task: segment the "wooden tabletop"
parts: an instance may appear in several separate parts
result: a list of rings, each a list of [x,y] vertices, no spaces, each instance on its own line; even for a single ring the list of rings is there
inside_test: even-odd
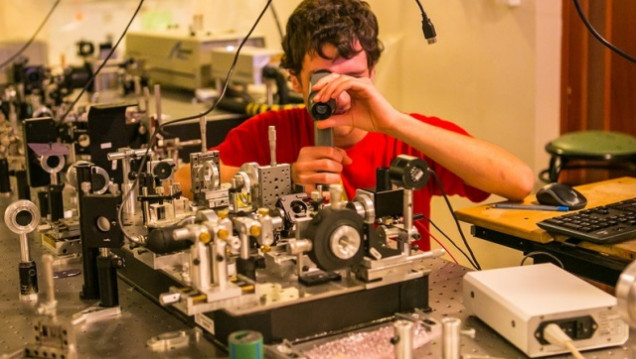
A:
[[[539,221],[564,214],[565,212],[509,209],[493,208],[493,203],[459,210],[455,212],[458,219],[490,230],[541,243],[547,243],[555,240],[560,241],[567,240],[566,236],[550,234],[536,225]],[[587,184],[574,187],[588,199],[586,209],[636,197],[636,178],[630,177],[623,177],[614,179]],[[600,252],[617,256],[631,260],[636,258],[636,239],[612,245],[601,245],[583,241],[579,246]],[[507,201],[498,203],[512,203],[537,204],[535,195],[530,195],[521,202],[513,202]]]

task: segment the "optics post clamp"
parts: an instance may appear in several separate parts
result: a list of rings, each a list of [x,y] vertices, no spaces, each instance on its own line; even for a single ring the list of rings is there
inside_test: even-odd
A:
[[[20,300],[31,302],[37,301],[38,291],[37,273],[36,264],[31,258],[28,241],[27,234],[35,230],[40,221],[40,214],[36,206],[33,202],[26,200],[20,200],[10,204],[6,209],[4,218],[7,226],[11,231],[19,235],[20,243],[20,253],[21,253],[19,265],[20,289]]]

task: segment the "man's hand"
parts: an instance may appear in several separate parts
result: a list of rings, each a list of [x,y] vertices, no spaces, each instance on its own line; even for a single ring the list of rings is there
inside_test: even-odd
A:
[[[300,152],[297,161],[292,164],[292,178],[295,184],[304,186],[306,192],[309,193],[314,190],[317,184],[331,184],[340,183],[341,180],[340,175],[343,169],[344,165],[349,165],[353,161],[347,155],[345,151],[341,149],[333,147],[303,147]]]
[[[334,115],[327,119],[317,122],[317,127],[321,129],[338,126],[349,126],[371,132],[377,132],[388,133],[394,125],[400,114],[380,93],[373,84],[370,78],[366,77],[358,78],[341,74],[333,73],[321,79],[312,89],[319,92],[314,98],[314,102],[326,102],[330,99],[337,99],[337,107]]]

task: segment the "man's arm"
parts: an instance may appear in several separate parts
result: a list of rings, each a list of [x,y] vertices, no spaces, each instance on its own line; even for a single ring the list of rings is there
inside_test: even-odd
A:
[[[186,163],[177,169],[173,177],[174,182],[180,183],[181,187],[182,195],[192,200],[193,196],[191,192],[191,167],[190,163]]]
[[[431,125],[404,114],[400,114],[396,126],[389,130],[388,134],[405,142],[419,150],[433,160],[460,177],[465,183],[482,190],[515,200],[522,199],[530,193],[534,184],[534,175],[529,166],[512,154],[500,147],[488,142]]]
[[[174,181],[180,183],[182,192],[184,196],[192,200],[193,196],[191,190],[191,167],[190,162],[181,166],[175,173],[174,177]],[[238,171],[240,167],[229,166],[224,164],[221,160],[220,163],[221,183],[225,183],[230,182],[232,178]]]
[[[236,173],[239,171],[240,167],[231,166],[224,164],[222,160],[220,160],[220,165],[221,183],[229,183]]]
[[[338,99],[343,92],[348,93],[351,100],[348,112],[333,116],[316,124],[319,129],[337,126],[352,126],[366,131],[386,133],[412,146],[433,160],[459,176],[466,183],[487,192],[497,194],[510,199],[522,199],[531,192],[534,182],[534,175],[529,166],[515,156],[502,148],[490,143],[427,124],[396,110],[379,92],[368,78],[355,78],[344,75],[331,75],[322,79],[318,86],[313,87],[320,90],[314,101],[326,102],[331,98]]]

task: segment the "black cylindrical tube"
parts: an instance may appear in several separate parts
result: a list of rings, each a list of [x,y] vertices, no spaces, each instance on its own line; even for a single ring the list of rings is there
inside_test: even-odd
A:
[[[48,202],[48,206],[50,218],[52,221],[56,221],[64,217],[63,198],[63,185],[52,185],[48,187],[49,191]]]
[[[96,262],[98,257],[98,249],[82,245],[83,265],[84,283],[80,297],[83,299],[99,299],[99,283],[97,266]]]
[[[97,264],[97,259],[99,254],[98,249],[87,246],[83,239],[82,244],[83,268],[84,282],[80,296],[83,299],[99,299],[99,288]],[[81,188],[81,183],[86,182],[91,182],[91,166],[88,164],[80,164],[76,166],[77,189],[79,196],[80,213],[81,211],[83,194]],[[83,232],[81,235],[85,235]]]
[[[37,192],[40,214],[42,218],[46,218],[49,214],[49,192],[45,190],[42,190]]]
[[[429,178],[428,165],[423,159],[416,157],[402,154],[394,158],[389,169],[389,175],[393,183],[407,189],[420,189],[427,183]]]
[[[379,191],[378,192],[387,190],[391,189],[391,182],[389,174],[389,169],[386,167],[381,167],[376,169],[376,191]]]
[[[91,177],[92,179],[91,170],[91,166],[87,164],[81,164],[76,166],[77,189],[78,193],[82,194],[81,185],[84,182],[88,182],[92,183]]]
[[[314,102],[313,97],[319,92],[310,89],[322,78],[329,75],[331,72],[327,70],[320,70],[311,75],[310,79],[309,94],[307,100],[308,111],[314,120],[323,120],[328,118],[335,112],[336,108],[336,99],[331,99],[327,102]]]
[[[20,294],[26,296],[33,294],[37,294],[38,292],[37,272],[36,265],[34,261],[29,261],[27,262],[20,262],[19,265]]]
[[[0,158],[0,193],[11,193],[10,176],[8,160],[5,158]]]
[[[163,254],[183,250],[188,248],[192,245],[192,241],[188,240],[174,240],[171,233],[178,227],[167,227],[165,228],[156,228],[151,230],[148,235],[147,248],[157,254]]]
[[[26,170],[16,170],[15,173],[16,180],[18,191],[18,199],[22,199],[29,200],[31,199],[30,192],[30,188],[28,183],[28,179]]]
[[[118,288],[116,269],[113,265],[111,257],[107,256],[99,256],[97,259],[97,266],[99,285],[99,292],[100,306],[105,307],[114,307],[119,305]]]
[[[147,193],[151,194],[154,194],[153,190],[154,184],[154,179],[152,175],[148,173],[140,173],[139,181],[138,182],[139,188],[148,188],[149,192]]]

